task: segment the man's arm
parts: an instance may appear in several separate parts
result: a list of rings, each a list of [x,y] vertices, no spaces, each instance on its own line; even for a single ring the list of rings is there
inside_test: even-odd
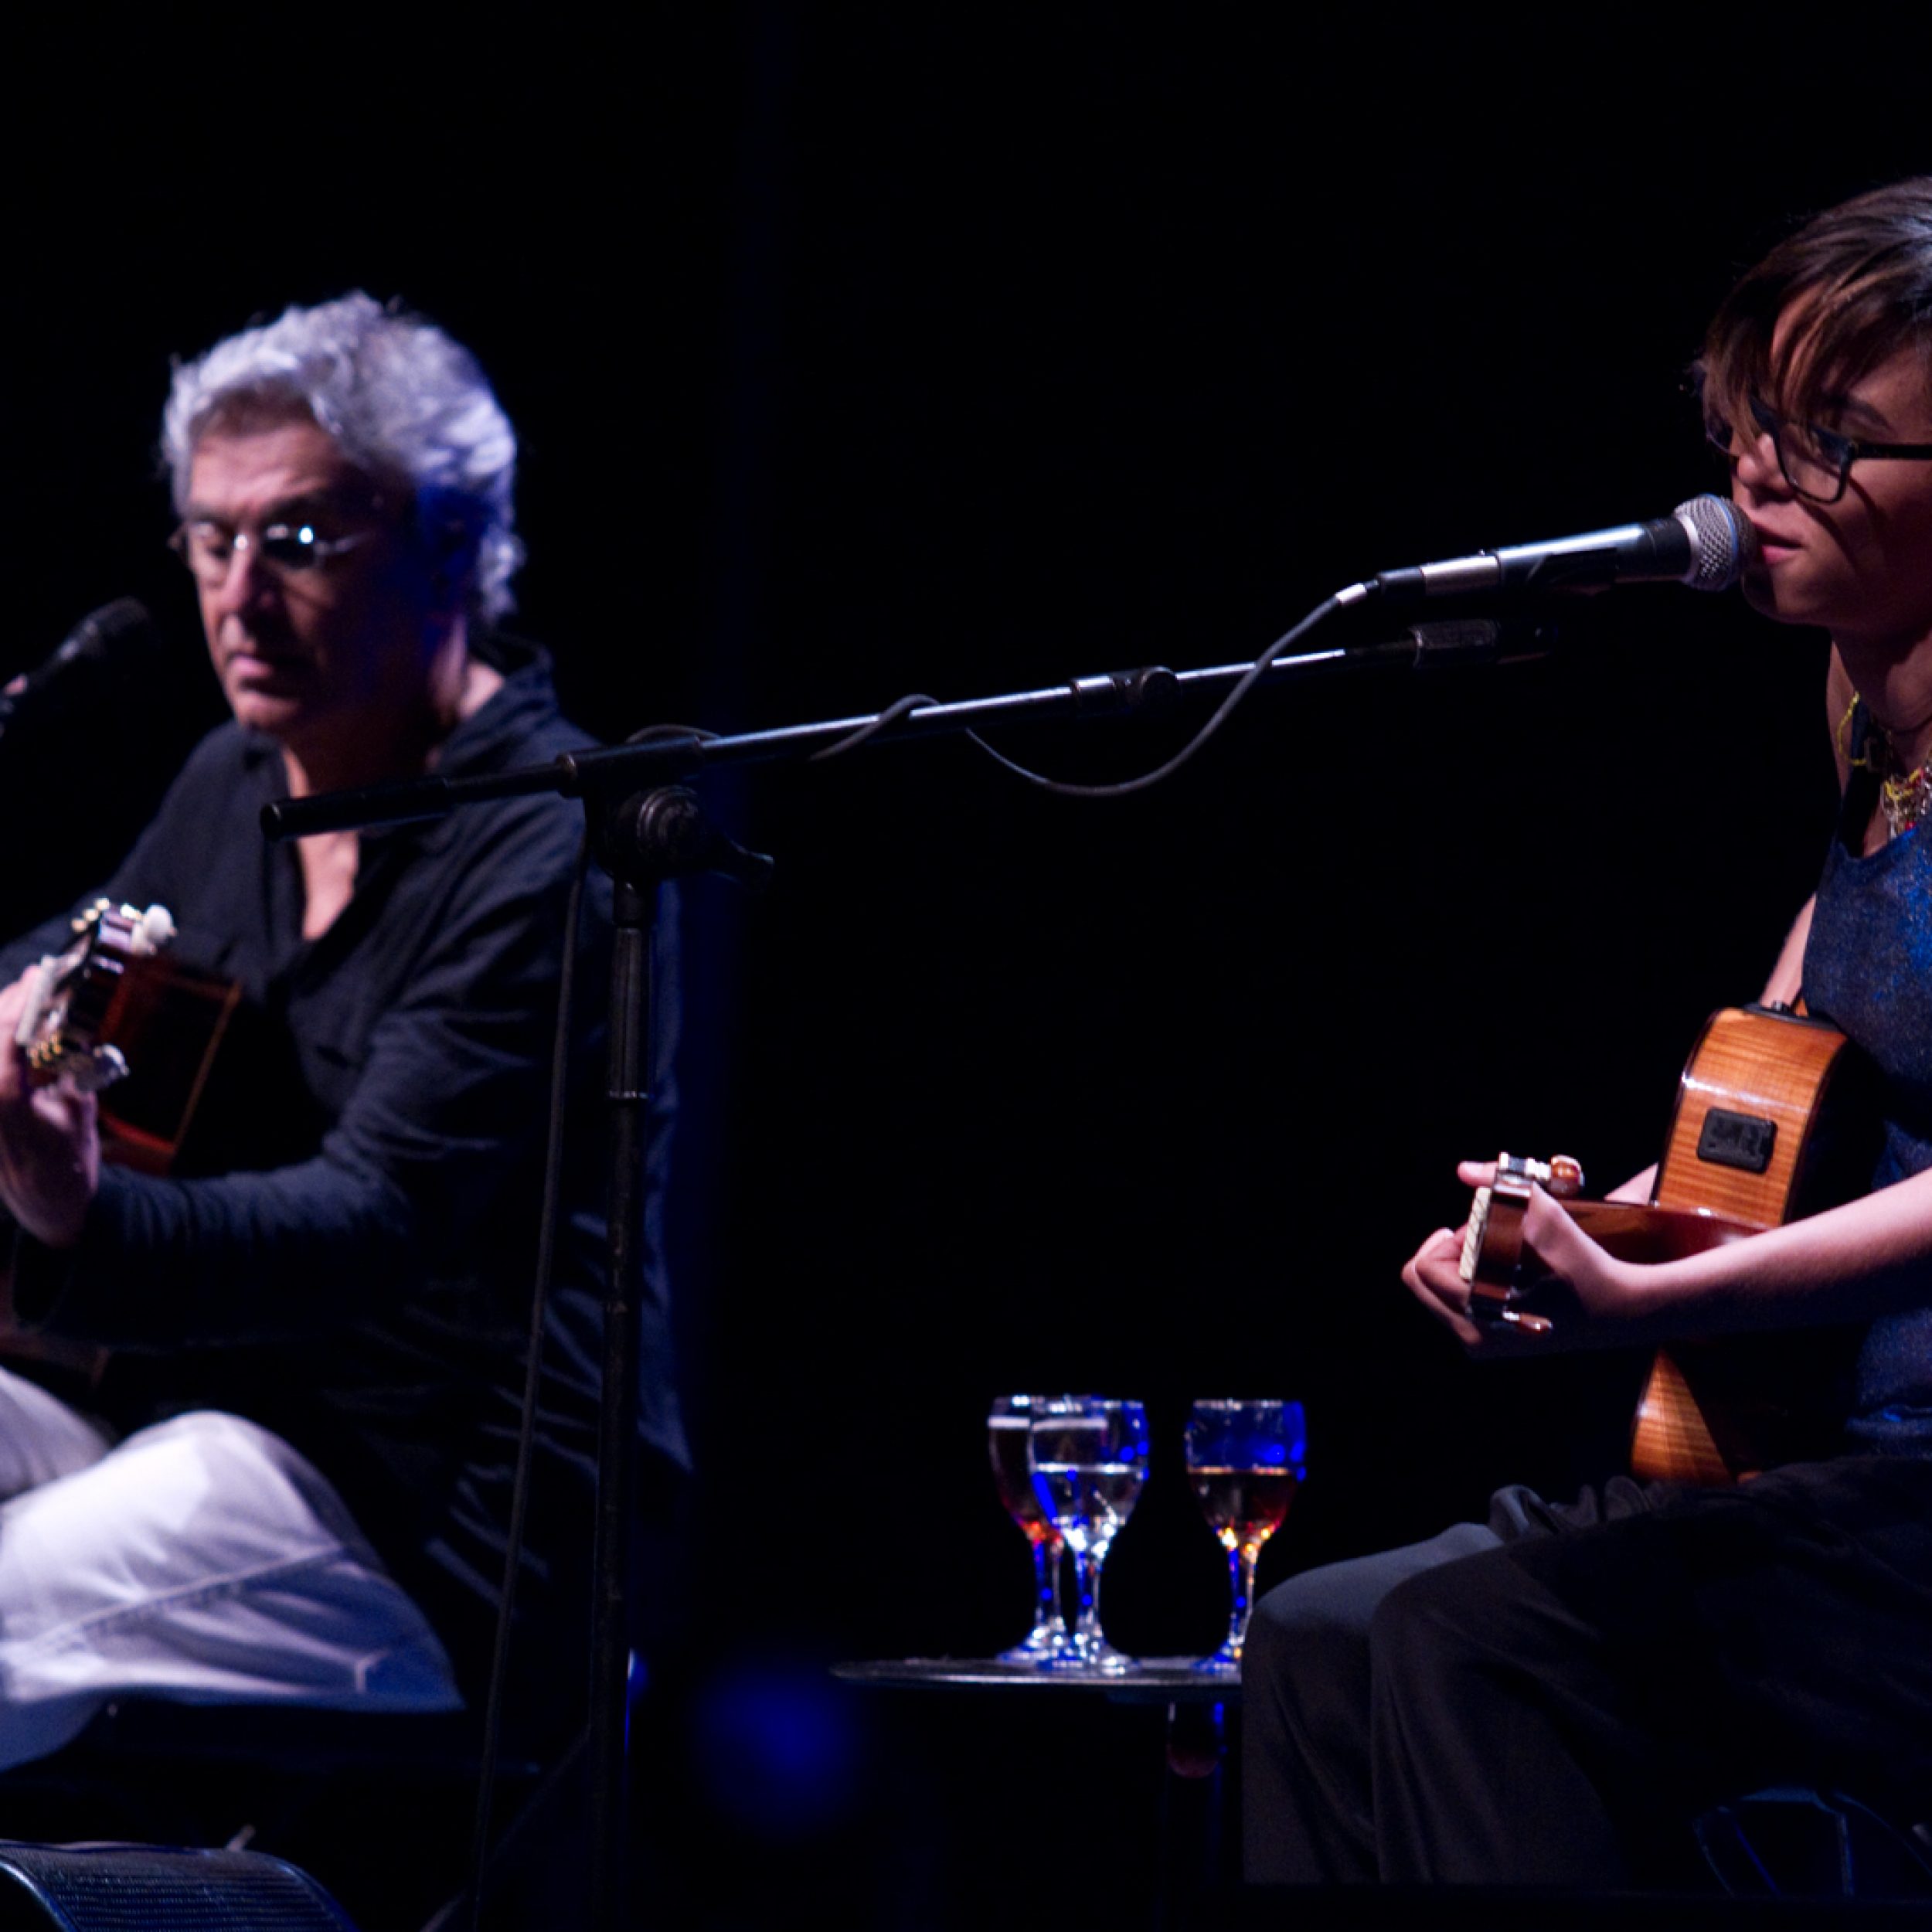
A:
[[[41,1087],[31,1080],[26,1055],[15,1035],[29,998],[31,971],[0,991],[0,1200],[17,1227],[49,1247],[63,1249],[73,1246],[98,1185],[100,1157],[95,1099],[62,1080]]]
[[[509,1177],[540,1136],[568,882],[555,822],[524,812],[464,878],[432,941],[411,964],[402,993],[374,1023],[346,1103],[313,1158],[282,1168],[182,1181],[105,1169],[72,1246],[22,1242],[15,1296],[25,1319],[45,1314],[56,1332],[132,1346],[272,1334],[348,1318],[414,1278],[475,1261],[467,1245]]]

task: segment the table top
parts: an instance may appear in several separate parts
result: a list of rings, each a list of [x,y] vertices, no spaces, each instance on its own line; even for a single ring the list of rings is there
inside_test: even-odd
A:
[[[1045,1670],[1033,1665],[1005,1664],[992,1658],[912,1658],[845,1662],[833,1665],[833,1675],[842,1681],[865,1686],[900,1689],[993,1689],[1015,1692],[1099,1693],[1115,1702],[1151,1703],[1239,1703],[1242,1694],[1240,1679],[1214,1675],[1199,1671],[1192,1656],[1141,1658],[1126,1672],[1111,1672],[1093,1669]]]

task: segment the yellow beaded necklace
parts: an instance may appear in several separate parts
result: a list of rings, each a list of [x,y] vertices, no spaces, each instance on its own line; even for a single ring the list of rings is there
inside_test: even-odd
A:
[[[1900,836],[1932,813],[1932,773],[1924,762],[1907,772],[1898,773],[1890,741],[1881,726],[1876,729],[1878,743],[1883,748],[1874,754],[1872,735],[1868,732],[1865,748],[1855,756],[1850,750],[1849,729],[1859,700],[1855,696],[1839,721],[1837,734],[1840,749],[1852,767],[1869,770],[1879,778],[1879,805],[1891,838]]]

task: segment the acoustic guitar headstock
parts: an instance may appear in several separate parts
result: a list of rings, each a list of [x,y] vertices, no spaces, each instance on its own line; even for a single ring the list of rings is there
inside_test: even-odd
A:
[[[32,1081],[44,1087],[64,1075],[84,1091],[98,1092],[127,1076],[129,1063],[114,1040],[116,1022],[127,997],[131,968],[159,956],[175,938],[175,922],[166,909],[156,904],[144,910],[103,899],[73,920],[73,940],[66,950],[40,961],[15,1036],[26,1055]]]

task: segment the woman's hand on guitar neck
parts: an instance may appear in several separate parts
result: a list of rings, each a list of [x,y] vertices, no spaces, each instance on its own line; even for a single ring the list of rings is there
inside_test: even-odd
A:
[[[30,1079],[26,1054],[15,1038],[32,976],[31,972],[0,992],[0,1200],[22,1228],[51,1247],[66,1248],[78,1240],[87,1209],[98,1187],[100,1157],[95,1098],[74,1090],[64,1078],[39,1087]]]
[[[1403,1282],[1430,1313],[1450,1328],[1468,1347],[1477,1347],[1487,1338],[1485,1332],[1469,1318],[1470,1289],[1461,1279],[1459,1266],[1464,1232],[1444,1228],[1432,1233],[1401,1270]]]
[[[1534,1189],[1523,1216],[1523,1243],[1543,1267],[1564,1284],[1587,1322],[1590,1325],[1628,1323],[1654,1312],[1653,1299],[1645,1289],[1654,1268],[1613,1257],[1540,1188]],[[1606,1343],[1617,1338],[1604,1335],[1590,1338]]]
[[[1644,1291],[1649,1269],[1614,1258],[1583,1230],[1541,1187],[1535,1187],[1523,1214],[1523,1241],[1546,1269],[1566,1284],[1581,1315],[1591,1324],[1633,1320],[1651,1312],[1651,1298]],[[1464,1230],[1438,1229],[1425,1240],[1403,1270],[1403,1280],[1423,1305],[1471,1349],[1503,1343],[1514,1353],[1529,1344],[1470,1318],[1471,1292],[1460,1271]],[[1494,1184],[1495,1163],[1464,1162],[1457,1169],[1460,1182],[1473,1189]],[[1647,1192],[1648,1175],[1634,1177],[1618,1195],[1643,1184]],[[1560,1321],[1555,1342],[1578,1338],[1563,1336]]]
[[[1604,1198],[1612,1201],[1645,1202],[1651,1199],[1658,1170],[1655,1162],[1611,1191]],[[1458,1181],[1472,1189],[1494,1185],[1497,1165],[1493,1162],[1462,1162],[1458,1166]]]

